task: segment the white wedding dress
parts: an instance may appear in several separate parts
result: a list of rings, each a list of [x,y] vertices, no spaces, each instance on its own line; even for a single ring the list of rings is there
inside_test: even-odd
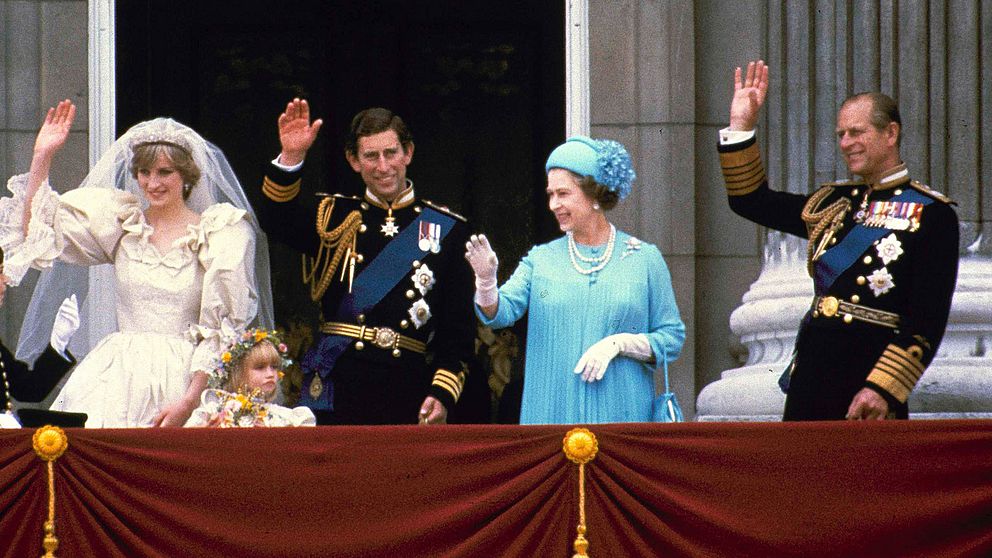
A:
[[[149,240],[152,231],[134,194],[106,188],[79,188],[58,196],[45,181],[32,203],[32,218],[26,239],[20,230],[26,174],[12,177],[7,185],[15,197],[0,199],[0,245],[8,252],[7,272],[18,282],[29,267],[48,268],[56,258],[77,265],[113,264],[116,281],[116,307],[118,331],[100,340],[77,366],[53,404],[52,409],[88,413],[87,427],[148,427],[160,410],[184,396],[194,371],[211,369],[226,341],[255,317],[257,306],[254,275],[255,236],[244,211],[226,203],[212,205],[202,212],[199,224],[188,226],[188,231],[163,254]]]

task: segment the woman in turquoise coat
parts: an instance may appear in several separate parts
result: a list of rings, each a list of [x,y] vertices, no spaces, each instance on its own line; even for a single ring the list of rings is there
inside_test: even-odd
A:
[[[679,356],[686,334],[673,294],[670,273],[658,248],[615,228],[605,214],[629,194],[635,175],[627,150],[618,142],[575,136],[553,150],[546,163],[548,204],[565,236],[532,248],[503,287],[496,289],[497,258],[484,234],[470,238],[466,255],[476,275],[475,311],[484,324],[494,328],[509,327],[529,311],[521,424],[639,422],[651,421],[654,395],[653,371],[664,359],[670,362]]]

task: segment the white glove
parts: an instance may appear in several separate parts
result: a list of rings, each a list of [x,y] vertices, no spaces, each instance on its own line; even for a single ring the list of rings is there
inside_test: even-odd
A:
[[[645,362],[649,361],[653,355],[647,337],[643,334],[620,333],[605,337],[587,349],[574,368],[573,373],[582,374],[583,381],[590,382],[601,380],[611,360],[620,354]]]
[[[80,325],[79,311],[75,293],[64,300],[59,309],[53,327],[50,342],[53,348],[60,354],[65,355],[65,349],[69,341]]]
[[[475,274],[475,283],[476,287],[475,302],[481,307],[488,307],[498,303],[497,279],[498,259],[485,235],[472,235],[466,245],[466,258],[472,267]]]

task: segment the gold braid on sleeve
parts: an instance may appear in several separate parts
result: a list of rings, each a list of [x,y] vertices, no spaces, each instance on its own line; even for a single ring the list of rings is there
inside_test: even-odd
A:
[[[817,209],[823,200],[833,192],[833,188],[826,187],[820,189],[810,196],[801,213],[801,218],[806,224],[808,234],[807,255],[807,270],[810,277],[814,276],[813,264],[822,252],[828,247],[829,243],[851,206],[850,200],[846,198],[841,198],[822,209]]]
[[[320,241],[316,256],[311,258],[308,271],[308,257],[303,254],[303,283],[310,285],[311,299],[316,302],[321,299],[346,253],[353,256],[356,252],[356,236],[361,225],[362,216],[360,210],[354,210],[348,214],[340,225],[332,230],[327,230],[335,202],[334,198],[329,197],[322,200],[317,210],[316,223],[316,232]]]

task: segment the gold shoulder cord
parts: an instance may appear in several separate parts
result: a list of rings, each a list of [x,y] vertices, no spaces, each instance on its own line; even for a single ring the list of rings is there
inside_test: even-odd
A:
[[[848,198],[839,199],[821,210],[816,210],[821,202],[832,193],[833,188],[822,188],[811,195],[802,211],[801,218],[806,224],[808,233],[807,256],[807,270],[810,276],[814,275],[813,264],[828,246],[835,232],[852,205]]]
[[[329,285],[333,276],[346,252],[354,254],[356,250],[356,241],[357,233],[361,225],[362,216],[360,210],[354,210],[346,216],[341,225],[330,231],[326,231],[334,206],[335,200],[329,197],[322,200],[317,210],[316,223],[316,232],[320,240],[317,254],[311,261],[308,273],[307,256],[302,255],[303,282],[311,287],[311,299],[316,302],[321,299]],[[320,267],[319,280],[316,272]],[[334,249],[333,255],[329,252]]]

